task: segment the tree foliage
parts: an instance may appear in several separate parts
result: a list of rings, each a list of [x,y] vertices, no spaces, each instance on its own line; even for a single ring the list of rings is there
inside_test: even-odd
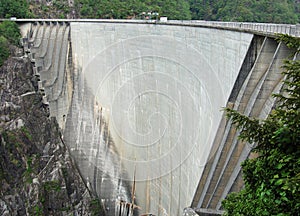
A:
[[[10,54],[9,46],[10,44],[14,45],[18,45],[19,41],[19,40],[21,36],[18,26],[15,22],[7,21],[3,21],[5,22],[0,23],[0,67],[6,59],[7,59]]]
[[[0,37],[0,66],[2,66],[2,65],[7,58],[8,58],[9,54],[9,45],[8,41],[5,37],[1,36]]]
[[[72,1],[62,0],[48,0],[45,4],[45,1],[41,1],[29,0],[30,8],[30,13],[32,17],[35,17],[47,19],[64,19],[74,17],[70,15],[73,13],[73,12],[69,4]]]
[[[25,18],[30,17],[29,9],[29,5],[27,1],[25,0],[0,0],[0,18],[11,18],[9,17]]]
[[[168,16],[170,19],[177,19],[182,20],[191,19],[190,10],[188,1],[183,0],[165,0],[167,1],[159,0],[145,0],[147,1],[131,0],[126,1],[118,0],[76,0],[75,3],[76,10],[79,12],[79,16],[83,18],[111,18],[120,19],[135,18],[140,16],[142,12],[156,12],[164,16]]]
[[[232,1],[224,0],[190,0],[190,4],[192,16],[193,19],[209,20],[230,21],[253,22],[281,23],[298,23],[300,18],[299,14],[300,10],[299,1],[289,0],[281,1],[283,0],[259,0],[261,1],[249,0]]]
[[[299,149],[300,140],[300,60],[286,60],[283,67],[285,78],[283,92],[280,94],[274,95],[278,101],[277,106],[265,120],[262,120],[250,118],[230,109],[226,109],[227,115],[237,127],[240,131],[240,138],[251,143],[257,144],[253,151],[259,154],[258,158],[248,159],[242,164],[243,176],[245,184],[245,188],[240,192],[230,194],[222,203],[227,215],[297,215],[300,211],[300,147]],[[293,48],[297,48],[295,52],[299,54],[300,39],[284,35],[279,38]]]
[[[74,6],[70,5],[69,0],[49,0],[45,1],[23,0],[0,0],[0,18],[7,18],[11,17],[24,18],[36,17],[43,18],[83,18],[122,19],[141,18],[141,12],[157,12],[162,16],[166,16],[170,19],[179,20],[188,20],[192,19],[203,20],[234,21],[247,22],[291,23],[299,23],[300,19],[300,2],[293,0],[239,0],[170,0],[119,0],[74,0]]]
[[[14,45],[18,45],[20,37],[21,37],[20,31],[18,26],[15,22],[9,21],[5,21],[0,24],[0,35],[6,38],[11,43]]]
[[[122,18],[122,19],[139,17],[142,12],[158,12],[161,16],[166,16],[170,19],[185,20],[194,19],[228,21],[253,22],[286,23],[295,23],[299,22],[300,15],[299,17],[300,8],[299,3],[292,0],[259,0],[261,1],[249,0],[232,1],[224,0],[164,0],[147,0],[143,1],[137,0],[130,0],[126,1],[118,0],[75,0],[75,4],[76,10],[81,18]]]

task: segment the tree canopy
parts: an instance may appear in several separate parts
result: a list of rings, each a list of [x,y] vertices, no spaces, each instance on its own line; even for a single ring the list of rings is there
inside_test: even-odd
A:
[[[300,12],[299,7],[299,1],[289,0],[259,0],[261,1],[251,0],[230,1],[224,0],[190,0],[190,6],[192,15],[192,19],[214,20],[223,21],[230,21],[253,22],[282,23],[298,23],[300,18],[299,13]]]
[[[299,23],[300,17],[300,2],[293,0],[242,0],[238,1],[234,0],[125,0],[74,0],[74,5],[70,5],[69,0],[49,0],[45,1],[23,0],[0,0],[0,18],[7,18],[11,17],[24,18],[32,17],[47,18],[82,18],[123,19],[142,18],[142,13],[154,12],[154,14],[158,13],[162,16],[166,16],[170,19],[177,20],[191,20],[189,19],[204,20],[231,21],[252,22],[287,23]],[[149,15],[145,17],[151,18]],[[158,17],[151,17],[155,19]]]
[[[191,18],[189,7],[189,3],[187,1],[177,0],[165,0],[167,1],[159,0],[145,0],[147,1],[131,0],[126,1],[116,0],[109,1],[107,0],[76,0],[75,5],[76,11],[78,11],[80,17],[85,18],[115,18],[119,19],[136,18],[140,18],[142,13],[155,12],[168,17],[172,19],[182,19],[186,20]]]
[[[148,0],[144,1],[134,0],[123,1],[119,0],[114,0],[110,1],[106,0],[75,0],[76,10],[81,18],[121,18],[123,19],[135,17],[139,17],[140,13],[152,11],[158,12],[161,16],[166,16],[170,19],[185,20],[193,19],[208,20],[231,21],[254,22],[287,23],[295,23],[299,22],[299,3],[292,0],[263,0],[259,1],[251,0],[232,1],[222,0],[168,0],[164,1],[160,0]]]
[[[29,9],[29,5],[27,1],[25,0],[0,0],[0,18],[8,18],[13,17],[22,18],[26,18],[30,16]]]
[[[0,67],[6,59],[7,59],[10,54],[10,50],[9,48],[10,44],[14,45],[18,45],[19,44],[19,40],[21,36],[18,26],[15,22],[7,21],[3,21],[5,22],[0,23]]]
[[[8,57],[10,52],[9,51],[9,45],[8,41],[5,37],[1,36],[0,37],[0,51],[1,49],[0,54],[0,65],[1,67],[4,62]]]
[[[300,211],[300,131],[300,60],[286,60],[283,67],[285,78],[283,92],[280,94],[274,95],[278,101],[277,106],[265,120],[256,119],[250,118],[230,109],[226,109],[227,115],[240,130],[240,138],[251,143],[257,144],[253,151],[258,153],[258,157],[253,159],[247,159],[242,165],[243,176],[245,184],[245,188],[240,192],[230,194],[222,203],[227,215],[297,215]],[[282,35],[279,39],[286,43],[289,48],[296,50],[296,55],[299,53],[300,39]]]

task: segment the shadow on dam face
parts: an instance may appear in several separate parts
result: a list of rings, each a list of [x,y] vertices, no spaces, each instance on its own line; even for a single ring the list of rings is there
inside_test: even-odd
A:
[[[222,116],[221,108],[226,104],[252,39],[252,34],[215,29],[142,24],[102,23],[70,23],[69,57],[73,60],[69,70],[65,68],[58,73],[67,73],[61,79],[68,79],[60,87],[65,94],[63,102],[50,102],[50,114],[60,119],[64,114],[67,121],[61,121],[61,126],[64,132],[64,138],[76,160],[82,174],[86,179],[91,188],[95,189],[107,208],[108,215],[114,215],[114,206],[118,197],[128,202],[132,201],[132,182],[135,177],[135,197],[141,213],[151,213],[155,215],[181,215],[184,208],[190,205],[206,161]],[[45,90],[47,95],[58,94],[51,87]]]

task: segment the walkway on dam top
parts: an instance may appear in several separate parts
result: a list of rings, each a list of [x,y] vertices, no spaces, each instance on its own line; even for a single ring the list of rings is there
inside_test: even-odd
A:
[[[167,21],[151,20],[138,20],[116,19],[17,19],[13,18],[14,21],[19,22],[87,22],[110,23],[138,24],[148,24],[171,25],[197,27],[212,28],[228,30],[246,32],[254,34],[263,35],[273,37],[277,34],[287,34],[296,37],[300,37],[300,24],[283,24],[261,23],[234,22],[205,21],[201,20],[192,20],[188,21],[182,20],[171,20]],[[4,21],[2,18],[0,21]]]

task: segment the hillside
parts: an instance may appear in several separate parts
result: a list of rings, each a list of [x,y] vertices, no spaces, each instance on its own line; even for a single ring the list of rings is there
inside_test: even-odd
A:
[[[190,0],[190,4],[192,16],[192,19],[214,20],[225,21],[252,22],[282,23],[299,23],[299,5],[299,1],[291,0],[262,0],[258,1],[252,0],[232,1],[220,0],[198,0],[194,1]]]
[[[31,18],[35,17],[42,18],[77,18],[128,19],[139,19],[143,18],[152,19],[157,19],[157,13],[162,16],[166,16],[170,19],[179,20],[188,20],[192,19],[199,20],[209,20],[228,21],[251,22],[284,23],[299,23],[300,17],[300,0],[262,0],[258,1],[254,0],[229,1],[225,0],[170,0],[166,1],[160,0],[126,0],[73,0],[75,1],[64,0],[0,0],[0,17],[17,17],[22,18],[27,17]],[[151,15],[147,14],[152,11]]]

